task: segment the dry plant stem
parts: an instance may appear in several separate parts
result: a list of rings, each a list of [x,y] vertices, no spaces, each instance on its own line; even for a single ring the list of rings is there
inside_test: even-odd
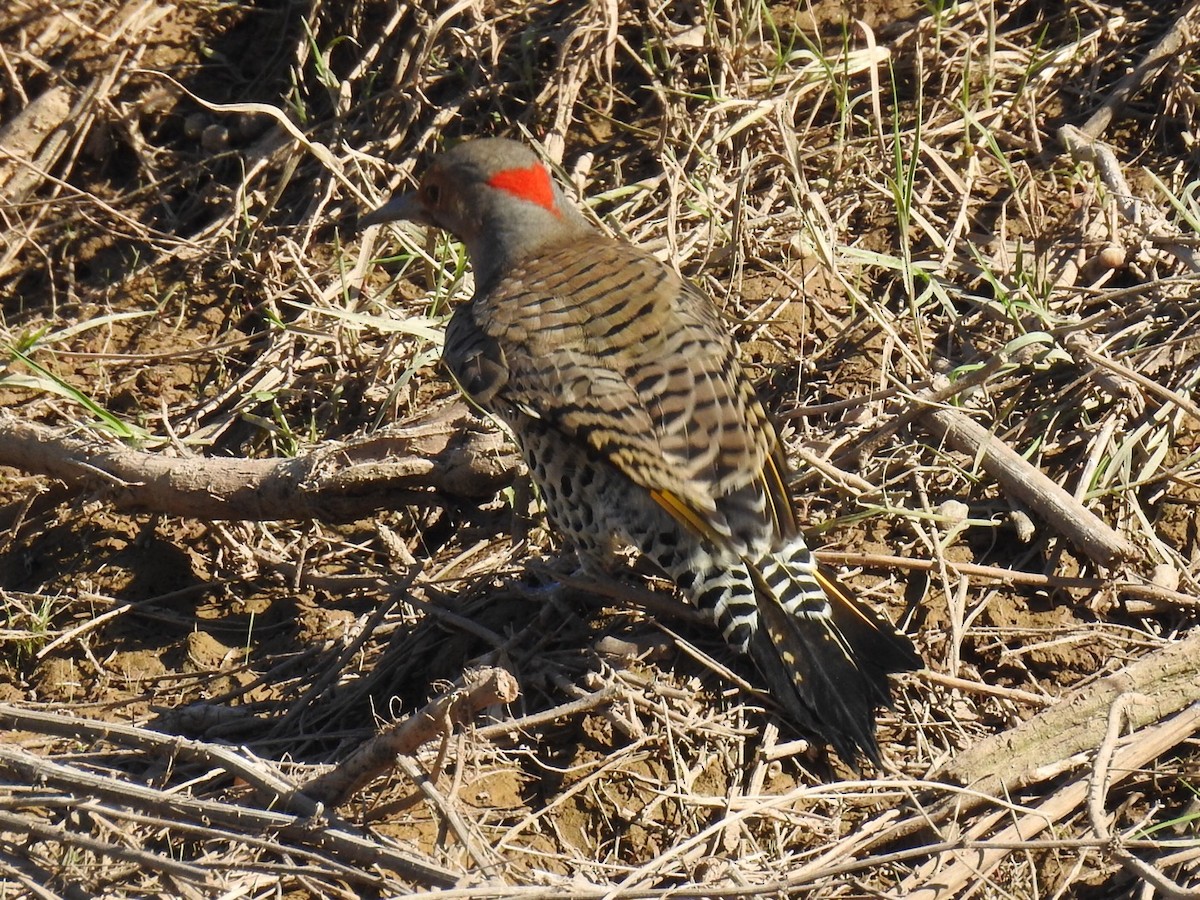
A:
[[[321,448],[305,456],[291,459],[226,459],[172,458],[125,447],[104,439],[75,437],[67,431],[21,420],[0,410],[0,464],[31,473],[51,476],[78,488],[100,493],[120,509],[210,520],[256,520],[317,519],[328,522],[357,521],[382,509],[431,502],[434,491],[456,497],[486,498],[510,482],[518,462],[500,433],[482,429],[466,407],[457,403],[445,412],[351,444]]]
[[[372,612],[364,626],[347,645],[343,648],[334,662],[326,668],[324,674],[317,678],[275,723],[273,731],[276,735],[286,734],[293,723],[321,697],[325,695],[331,684],[344,672],[353,656],[358,653],[396,603],[394,593],[388,602],[380,603]],[[416,569],[407,580],[406,588],[410,586],[417,573]]]
[[[331,806],[341,805],[374,777],[394,767],[397,755],[410,755],[423,744],[442,735],[447,722],[461,724],[469,720],[480,710],[493,704],[513,702],[520,693],[515,678],[503,668],[483,668],[466,672],[453,689],[437,698],[425,707],[367,742],[337,767],[302,786],[303,793]]]
[[[43,841],[51,842],[89,852],[112,859],[126,861],[148,869],[200,884],[208,882],[208,871],[204,868],[179,862],[159,855],[102,841],[86,835],[0,810],[0,830],[25,834]]]
[[[1160,72],[1181,49],[1188,38],[1193,24],[1191,20],[1200,8],[1200,3],[1193,2],[1179,17],[1147,55],[1126,75],[1115,84],[1107,97],[1079,130],[1086,139],[1098,139],[1131,97]]]
[[[352,862],[365,871],[376,865],[388,867],[427,885],[450,885],[457,881],[455,874],[409,851],[357,834],[348,826],[325,818],[321,820],[223,802],[193,799],[174,792],[162,791],[45,760],[16,747],[0,744],[0,773],[18,783],[35,784],[69,792],[75,796],[104,799],[121,806],[147,810],[154,814],[177,820],[201,821],[210,826],[224,826],[233,840],[242,832],[267,833],[296,840],[305,846],[317,848],[340,861]]]
[[[66,795],[59,795],[55,798],[57,808],[72,808],[81,812],[136,825],[147,826],[177,835],[178,840],[229,841],[231,837],[230,831],[194,823],[181,821],[177,818],[160,816],[134,811],[96,800],[82,800]],[[293,865],[303,861],[326,872],[356,880],[357,866],[334,860],[316,850],[294,844],[286,850]],[[259,837],[243,833],[236,835],[237,844],[241,847],[271,852],[279,849],[279,845],[270,833]],[[50,803],[40,797],[36,802],[43,809]]]
[[[1132,369],[1093,351],[1080,342],[1074,342],[1067,340],[1065,344],[1071,352],[1080,352],[1094,365],[1108,370],[1138,384],[1152,394],[1169,403],[1174,404],[1189,415],[1195,423],[1200,424],[1200,407],[1187,397],[1158,383],[1142,374]]]
[[[199,761],[210,767],[218,768],[244,781],[257,791],[264,804],[304,817],[312,817],[322,813],[319,803],[302,793],[290,782],[276,774],[268,764],[246,759],[243,755],[225,746],[182,738],[119,722],[100,721],[0,704],[0,726],[8,729],[82,740],[91,745],[102,742],[134,747],[159,756]],[[445,879],[454,880],[451,874],[414,857],[407,872],[422,866],[436,875],[428,883],[444,883]],[[142,804],[145,809],[161,812],[165,806],[169,818],[175,802],[171,795],[150,793],[161,798],[160,804]],[[214,816],[214,822],[226,821],[223,816]],[[5,761],[0,758],[0,769],[5,768]],[[254,811],[245,807],[248,816]],[[79,785],[67,785],[69,790]],[[63,772],[72,771],[60,766]],[[353,842],[362,840],[352,836]]]
[[[909,401],[904,411],[882,426],[874,431],[854,448],[854,454],[860,461],[869,458],[881,448],[888,437],[917,420],[923,413],[925,404],[934,405],[942,404],[970,389],[985,382],[1012,362],[1006,355],[996,355],[980,368],[962,377],[952,381],[944,378],[935,379],[933,384],[920,389]],[[916,385],[906,387],[907,392],[916,389]]]
[[[1120,162],[1112,148],[1099,140],[1089,138],[1073,126],[1064,124],[1058,132],[1059,140],[1075,161],[1091,163],[1111,193],[1125,219],[1132,224],[1142,224],[1142,205],[1136,198],[1123,173]],[[1181,250],[1191,269],[1196,272],[1197,267],[1190,253]],[[1165,235],[1172,238],[1176,235]]]
[[[44,888],[44,884],[51,883],[52,877],[49,871],[37,865],[25,854],[19,856],[0,850],[0,875],[11,880],[28,892],[28,896],[40,900],[91,900],[92,896],[77,884],[69,882],[63,884],[61,895]],[[59,876],[59,883],[66,879]]]
[[[1146,57],[1115,85],[1109,95],[1080,129],[1069,125],[1060,128],[1059,139],[1063,146],[1077,160],[1086,160],[1095,164],[1121,204],[1128,204],[1131,195],[1112,150],[1098,141],[1104,132],[1132,96],[1161,71],[1179,50],[1187,38],[1190,18],[1194,16],[1200,4],[1192,3],[1160,40]],[[1125,212],[1130,221],[1135,218],[1134,212],[1126,205]]]
[[[32,160],[40,168],[53,168],[59,151],[66,146],[68,135],[64,134],[52,143],[46,141],[69,120],[72,107],[70,90],[63,86],[55,86],[43,92],[0,129],[0,156],[6,160],[0,167],[0,197],[10,203],[17,203],[25,200],[33,185],[39,183],[36,174],[16,164],[16,160]]]
[[[985,428],[955,409],[929,408],[922,413],[921,420],[938,439],[978,460],[981,467],[993,475],[1006,491],[1026,504],[1087,556],[1107,567],[1137,554],[1133,545],[1102,521],[1069,493],[1029,463]]]
[[[563,719],[567,719],[596,708],[607,705],[617,699],[621,692],[616,684],[607,684],[602,688],[586,696],[542,712],[536,713],[517,719],[486,725],[475,730],[474,734],[481,739],[492,740],[510,737],[517,734],[531,732],[540,727]]]
[[[1075,161],[1091,163],[1112,194],[1124,218],[1131,223],[1142,225],[1143,211],[1150,214],[1149,232],[1162,232],[1172,243],[1172,253],[1194,271],[1200,270],[1200,263],[1190,248],[1173,239],[1179,236],[1158,211],[1139,202],[1130,188],[1114,150],[1099,138],[1132,96],[1164,68],[1173,57],[1177,55],[1194,30],[1195,20],[1200,3],[1192,2],[1150,52],[1133,70],[1116,84],[1103,104],[1095,111],[1082,128],[1064,124],[1058,131],[1059,142]]]
[[[81,638],[115,618],[139,609],[149,607],[159,607],[168,603],[218,588],[221,585],[214,583],[205,583],[190,586],[178,590],[137,601],[128,602],[92,594],[86,595],[81,594],[81,599],[86,599],[90,602],[105,602],[110,604],[110,609],[82,622],[78,625],[61,633],[38,651],[35,655],[37,659],[42,659],[55,652],[61,647]]]
[[[710,620],[702,611],[670,594],[618,580],[604,581],[584,575],[555,573],[537,565],[535,571],[549,571],[562,587],[572,588],[625,604],[635,604],[657,615],[665,616],[695,624],[707,624]]]
[[[1051,698],[1016,689],[1000,687],[953,676],[945,675],[925,668],[915,675],[926,681],[964,691],[1003,698],[1012,702],[1043,708],[1053,705],[1055,701]]]
[[[1000,355],[970,375],[952,383],[938,385],[917,395],[917,408],[898,417],[869,438],[856,451],[861,455],[869,455],[889,435],[914,419],[918,419],[941,440],[977,459],[983,469],[993,475],[1002,486],[1027,504],[1091,558],[1106,566],[1136,554],[1135,548],[1064,490],[988,431],[959,411],[936,405],[944,402],[972,385],[984,382],[1012,360]]]
[[[1056,588],[1095,591],[1110,591],[1123,598],[1137,598],[1137,604],[1127,600],[1128,610],[1137,615],[1200,607],[1200,599],[1192,595],[1151,584],[1096,578],[1052,575],[946,560],[945,565],[948,572],[978,578],[986,578],[1007,584],[1024,585],[1046,589]],[[939,561],[870,553],[855,553],[821,550],[815,554],[823,563],[870,568],[904,569],[918,571],[933,571],[939,568]]]
[[[482,869],[497,865],[500,861],[485,841],[475,839],[469,823],[456,811],[454,807],[436,788],[433,781],[415,760],[404,754],[395,756],[394,765],[408,777],[428,799],[452,830],[459,841],[466,849],[477,868]],[[448,732],[443,732],[443,737],[449,737]]]
[[[967,853],[962,850],[951,850],[934,857],[921,873],[910,877],[898,886],[894,895],[924,900],[953,896],[965,898],[987,883],[990,875],[1012,851],[987,841],[980,849]],[[1176,746],[1200,728],[1200,703],[1193,703],[1186,711],[1131,738],[1113,759],[1114,780],[1120,780]],[[1015,840],[1028,840],[1070,815],[1087,801],[1088,786],[1083,780],[1073,780],[1039,807],[996,835],[994,840],[1002,844]],[[1104,719],[1093,711],[1102,732]],[[1107,697],[1111,704],[1120,698]],[[1192,646],[1193,656],[1198,650]]]
[[[1072,692],[1059,703],[1009,731],[983,740],[954,758],[940,771],[939,776],[971,787],[984,795],[1007,796],[1041,779],[1040,771],[1089,748],[1097,746],[1103,737],[1106,710],[1123,694],[1131,692],[1143,694],[1147,700],[1130,711],[1130,724],[1136,729],[1165,718],[1200,700],[1200,631],[1193,631],[1186,639],[1167,645],[1118,671]]]
[[[1135,693],[1126,693],[1117,698],[1110,709],[1104,741],[1097,751],[1088,793],[1087,809],[1089,821],[1098,838],[1110,848],[1110,852],[1127,871],[1153,886],[1160,896],[1185,900],[1200,898],[1200,889],[1187,889],[1180,886],[1157,869],[1134,855],[1111,833],[1104,810],[1104,801],[1109,785],[1113,755],[1123,727],[1129,716],[1129,709],[1147,699]]]
[[[210,766],[215,766],[245,781],[259,792],[265,802],[305,815],[311,815],[318,811],[317,804],[302,795],[294,798],[296,788],[263,765],[255,765],[227,747],[164,734],[136,726],[114,722],[94,720],[0,704],[0,726],[17,731],[25,731],[73,739],[84,739],[90,744],[105,742],[136,747],[148,752],[201,761]]]

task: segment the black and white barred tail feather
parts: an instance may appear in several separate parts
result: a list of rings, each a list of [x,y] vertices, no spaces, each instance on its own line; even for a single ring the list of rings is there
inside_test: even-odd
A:
[[[908,639],[896,632],[890,623],[853,598],[841,584],[820,569],[802,539],[795,537],[787,546],[747,569],[753,589],[753,610],[746,603],[739,611],[748,651],[765,679],[772,694],[796,723],[829,741],[842,757],[851,762],[861,753],[877,764],[881,760],[875,734],[874,708],[891,704],[887,674],[919,668],[922,663]]]

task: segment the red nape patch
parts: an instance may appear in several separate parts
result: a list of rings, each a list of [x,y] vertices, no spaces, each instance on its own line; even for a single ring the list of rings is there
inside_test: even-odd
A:
[[[488,185],[508,192],[544,208],[556,216],[562,216],[556,204],[552,184],[547,170],[539,163],[535,163],[524,169],[510,169],[499,171],[488,180]]]

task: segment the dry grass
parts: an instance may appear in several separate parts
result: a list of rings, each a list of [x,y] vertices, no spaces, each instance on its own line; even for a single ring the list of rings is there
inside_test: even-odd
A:
[[[1101,134],[1129,187],[1060,144],[1060,126],[1081,125],[1186,11],[1152,3],[879,5],[865,22],[823,6],[443,3],[317,2],[265,9],[226,3],[19,3],[0,16],[0,337],[8,351],[0,395],[21,418],[111,434],[166,454],[285,455],[423,414],[455,396],[437,366],[437,330],[471,281],[460,248],[419,233],[356,235],[351,223],[445,140],[479,134],[529,135],[582,191],[599,223],[661,253],[718,297],[772,406],[786,422],[807,522],[853,583],[914,633],[929,670],[901,680],[897,708],[880,716],[887,770],[862,779],[784,730],[751,672],[656,584],[545,586],[537,562],[554,552],[521,484],[476,508],[446,499],[356,523],[212,523],[121,515],[70,488],[2,469],[0,714],[14,731],[0,758],[0,879],[6,896],[393,896],[438,879],[410,865],[415,854],[462,880],[429,892],[443,898],[839,895],[1130,896],[1158,877],[1197,890],[1198,753],[1191,697],[1200,572],[1200,333],[1192,32]],[[481,660],[516,673],[523,697],[425,750],[335,813],[281,797],[374,733],[374,722],[414,709]],[[973,455],[939,444],[920,416],[930,394],[983,425],[1136,546],[1135,559],[1100,567],[1055,523],[1026,510]],[[1039,762],[1003,800],[980,797],[982,777],[1030,748]],[[1058,720],[1066,698],[1103,700],[1077,729]],[[1140,703],[1104,693],[1130,664]],[[124,729],[71,724],[69,713]]]

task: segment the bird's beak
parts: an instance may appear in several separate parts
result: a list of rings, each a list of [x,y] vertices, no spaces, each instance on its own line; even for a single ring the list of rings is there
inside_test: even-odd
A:
[[[359,218],[359,230],[378,224],[403,220],[425,225],[433,225],[424,206],[415,192],[396,194],[382,206]]]

